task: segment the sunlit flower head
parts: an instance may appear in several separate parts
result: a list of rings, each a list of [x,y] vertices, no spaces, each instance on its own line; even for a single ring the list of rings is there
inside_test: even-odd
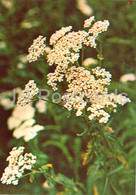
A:
[[[18,147],[20,148],[14,147],[10,153],[6,160],[7,161],[9,162],[8,166],[6,167],[1,179],[1,182],[4,184],[10,184],[17,185],[20,177],[22,176],[25,170],[30,170],[36,162],[36,156],[35,156],[30,153],[25,153],[23,156],[24,150],[26,148],[22,147]]]
[[[95,21],[95,17],[93,16],[91,17],[90,18],[85,20],[84,23],[84,28],[90,27],[89,26],[93,23],[91,22]]]
[[[45,41],[46,43],[46,37],[44,37],[40,35],[38,38],[33,40],[33,43],[28,50],[29,54],[27,58],[28,58],[29,62],[36,61],[40,56],[44,55],[45,50],[46,46]]]
[[[39,89],[37,88],[35,82],[34,84],[34,80],[30,80],[28,83],[28,84],[25,85],[25,89],[23,90],[21,94],[18,98],[17,105],[25,106],[26,104],[30,103],[39,92]]]
[[[107,31],[108,27],[110,24],[111,23],[107,20],[103,20],[105,21],[99,21],[95,22],[91,28],[90,28],[88,32],[93,34],[94,37],[96,37],[101,33],[105,31]]]
[[[57,42],[55,41],[58,41],[60,37],[61,38],[63,36],[72,29],[72,26],[67,26],[69,27],[63,27],[59,30],[54,33],[50,38],[50,45],[53,45]]]

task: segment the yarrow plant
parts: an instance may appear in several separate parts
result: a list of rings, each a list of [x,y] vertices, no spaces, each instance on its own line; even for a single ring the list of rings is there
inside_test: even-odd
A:
[[[76,32],[72,31],[71,33],[72,26],[67,27],[63,27],[51,36],[49,42],[50,45],[53,45],[53,47],[47,55],[47,61],[50,66],[55,65],[56,67],[54,73],[49,73],[47,76],[48,80],[47,84],[51,86],[54,91],[58,90],[58,84],[62,82],[67,82],[67,87],[66,91],[63,91],[62,99],[64,103],[64,107],[71,111],[72,109],[76,110],[76,116],[81,116],[84,112],[88,116],[89,120],[93,120],[97,119],[101,123],[107,123],[110,116],[109,112],[116,111],[117,104],[123,105],[128,102],[130,102],[130,99],[121,95],[108,94],[108,90],[107,86],[110,85],[111,78],[112,76],[109,71],[107,71],[103,68],[101,68],[102,55],[98,49],[96,41],[98,36],[103,32],[107,30],[110,24],[108,20],[101,21],[95,22],[95,17],[93,16],[88,19],[84,21],[84,30],[80,30]],[[83,66],[83,57],[84,51],[88,46],[96,49],[99,53],[100,65],[95,68],[88,70]],[[37,48],[38,52],[35,50],[30,50],[33,45],[28,49],[29,53],[28,58],[29,62],[36,61],[37,58],[34,60],[33,56],[37,56],[43,55],[43,51],[39,48],[43,47],[43,43],[37,42],[35,40],[35,48]],[[18,104],[25,105],[24,100],[27,104],[26,98],[24,96],[23,99],[19,99]],[[39,91],[34,86],[33,92],[30,99]],[[79,57],[82,57],[82,61],[80,65],[79,61]],[[27,91],[23,94],[27,94]],[[25,86],[29,85],[29,83]],[[43,39],[46,40],[46,38]]]
[[[120,152],[115,152],[114,149],[109,141],[108,135],[115,132],[112,128],[104,125],[107,124],[111,113],[117,111],[117,106],[125,104],[132,101],[129,98],[120,94],[109,93],[108,90],[112,77],[111,73],[102,67],[102,61],[104,60],[102,52],[102,33],[108,30],[110,23],[108,20],[100,21],[95,22],[95,17],[93,16],[84,21],[83,29],[76,32],[71,30],[73,26],[63,27],[52,35],[49,40],[50,48],[47,53],[47,46],[46,37],[40,36],[34,40],[32,45],[28,50],[29,54],[27,58],[30,63],[36,61],[40,58],[44,60],[46,59],[49,66],[54,66],[54,72],[47,73],[47,84],[51,87],[53,91],[57,91],[62,94],[60,103],[56,105],[61,107],[70,112],[74,112],[76,117],[82,117],[84,120],[87,127],[83,133],[77,134],[79,136],[89,136],[87,143],[86,142],[87,149],[84,155],[82,165],[84,166],[90,162],[92,158],[97,159],[95,173],[96,174],[99,169],[104,168],[106,179],[104,187],[103,194],[105,193],[107,186],[108,179],[107,178],[107,172],[109,165],[110,167],[109,159],[120,161],[128,170],[128,163]],[[14,148],[11,153],[12,156],[8,157],[9,164],[9,168],[6,169],[1,179],[2,183],[18,185],[18,181],[25,169],[31,169],[33,165],[36,161],[36,157],[31,154],[22,155],[24,147],[20,147],[19,149]],[[79,184],[86,195],[85,188],[77,182],[71,182],[71,180],[61,175],[55,175],[51,163],[43,166],[33,173],[43,173],[48,182],[44,182],[47,189],[49,184],[55,187],[55,183],[63,185],[66,190],[64,193],[71,188],[72,193],[79,193],[77,186]],[[44,130],[44,127],[39,125],[32,126],[36,121],[30,117],[29,120],[23,121],[22,125],[19,118],[19,123],[13,133],[14,137],[18,138],[23,137],[26,142],[36,137],[38,131]],[[17,104],[21,106],[25,106],[35,100],[40,99],[39,94],[40,90],[36,85],[35,80],[30,80],[21,94],[18,99]],[[97,56],[98,60],[90,58],[84,60],[84,54],[88,46],[98,52]],[[56,141],[45,142],[42,146],[47,146],[51,144],[59,147],[59,149],[64,147],[64,153],[67,157],[69,153],[64,144],[65,137],[62,145]],[[75,169],[76,181],[79,180],[77,164]],[[94,194],[98,194],[97,190],[97,186],[94,185]],[[9,125],[13,130],[15,127],[9,120]],[[68,162],[73,163],[74,162],[71,157],[68,157]],[[55,103],[43,98],[41,99],[51,103]],[[88,66],[88,64],[93,64],[93,68],[92,65]],[[71,191],[68,191],[70,195]]]
[[[8,167],[5,168],[5,171],[2,176],[1,180],[3,184],[10,184],[17,185],[20,177],[22,177],[23,174],[25,170],[30,170],[36,162],[36,156],[35,156],[30,153],[26,153],[23,155],[24,150],[25,148],[23,146],[18,148],[16,147],[14,147],[10,153],[10,157],[9,155],[6,160],[7,161],[9,162]]]

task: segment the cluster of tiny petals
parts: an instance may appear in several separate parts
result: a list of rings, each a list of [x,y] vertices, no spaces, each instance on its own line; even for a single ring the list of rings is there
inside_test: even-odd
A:
[[[23,90],[21,94],[18,98],[17,105],[25,106],[27,104],[33,100],[34,96],[38,94],[39,93],[39,89],[37,88],[35,82],[34,84],[34,80],[30,80],[28,83],[28,84],[25,85],[25,89]]]
[[[99,123],[107,123],[108,120],[110,116],[109,113],[108,113],[103,109],[108,108],[109,108],[110,111],[112,111],[116,112],[117,104],[122,105],[122,106],[128,102],[131,102],[129,98],[126,97],[121,95],[122,94],[117,95],[113,93],[112,94],[108,94],[104,93],[106,94],[97,95],[93,100],[91,106],[90,105],[87,109],[87,111],[89,111],[92,113],[89,115],[89,119],[92,120],[94,120],[96,118],[98,119]]]
[[[83,45],[85,45],[93,47],[91,44],[91,40],[90,38],[90,43],[88,42],[87,44],[87,38],[89,35],[86,31],[82,30],[84,31],[73,32],[75,31],[71,32],[67,33],[67,34],[59,39],[47,56],[47,60],[49,64],[50,65],[57,64],[55,65],[60,65],[72,63],[73,64],[77,59],[78,61],[80,49],[82,49]],[[92,41],[94,44],[94,39]]]
[[[112,76],[109,71],[107,71],[103,68],[97,67],[94,69],[92,69],[93,74],[97,77],[95,78],[99,78],[97,80],[100,84],[104,84],[105,86],[110,84],[111,78]]]
[[[89,46],[93,48],[96,48],[97,44],[95,42],[95,37],[93,36],[89,36],[85,38],[87,39],[84,40],[84,45]]]
[[[59,39],[72,29],[72,26],[67,26],[69,27],[63,27],[59,30],[54,33],[50,38],[50,45],[54,45]]]
[[[95,17],[93,16],[91,17],[90,18],[85,20],[84,23],[84,28],[86,28],[90,26],[95,19]]]
[[[94,48],[96,47],[95,38],[92,36],[89,37],[89,35],[86,31],[82,31],[74,32],[75,31],[67,33],[65,36],[64,36],[59,39],[47,56],[47,60],[50,66],[54,64],[58,65],[57,66],[54,73],[50,73],[47,75],[48,79],[48,81],[47,83],[52,87],[54,91],[58,89],[57,86],[57,82],[62,82],[67,69],[68,69],[69,64],[74,64],[79,59],[80,55],[80,50],[82,49],[83,45],[89,46]]]
[[[55,33],[50,37],[50,45],[54,45],[47,55],[47,61],[50,66],[55,65],[57,66],[54,72],[47,75],[48,80],[47,84],[51,86],[55,92],[58,88],[58,83],[63,82],[64,79],[68,84],[65,95],[63,94],[62,98],[64,105],[69,111],[73,109],[76,110],[76,116],[81,116],[84,109],[89,112],[88,117],[91,121],[97,119],[101,123],[106,123],[110,116],[110,111],[116,111],[117,104],[125,105],[125,103],[131,101],[127,98],[122,97],[124,96],[118,95],[116,99],[110,93],[110,100],[107,87],[110,83],[111,79],[111,74],[103,68],[97,67],[89,71],[82,67],[76,67],[75,65],[77,64],[80,57],[80,50],[85,46],[89,46],[95,49],[97,45],[95,42],[97,36],[102,32],[107,31],[109,24],[110,24],[108,20],[101,21],[95,22],[95,17],[93,16],[88,19],[84,21],[84,28],[88,28],[88,31],[84,30],[80,30],[76,32],[69,32],[72,28],[71,26],[67,27],[63,27]],[[103,94],[105,95],[103,98]]]
[[[46,42],[46,37],[44,37],[40,35],[38,38],[33,40],[33,43],[28,50],[29,54],[27,57],[27,58],[29,62],[36,61],[42,54],[43,56],[45,51],[46,53],[46,47],[45,40]]]
[[[88,116],[89,120],[93,120],[96,119],[101,123],[107,123],[108,119],[109,119],[110,115],[106,110],[108,107],[109,111],[116,111],[117,104],[123,105],[128,102],[130,102],[130,99],[120,95],[120,94],[116,96],[115,94],[108,94],[108,89],[105,87],[110,84],[110,82],[111,74],[103,68],[97,67],[94,69],[92,69],[93,76],[89,71],[82,67],[78,67],[72,66],[72,67],[68,69],[67,73],[65,74],[66,80],[69,84],[68,85],[67,93],[62,96],[62,98],[64,102],[64,107],[66,107],[69,111],[73,109],[77,110],[76,111],[76,116],[78,116],[82,115],[82,111],[87,107],[85,106],[89,107],[87,109],[90,113]]]
[[[95,43],[96,35],[93,31],[96,26],[96,31],[97,35],[101,32],[105,31],[110,23],[106,20],[102,21],[99,21],[93,24],[96,24],[95,26],[93,25],[91,29],[89,29],[89,32],[83,31],[85,30],[80,30],[76,32],[72,31],[73,32],[69,32],[71,29],[71,27],[62,28],[61,30],[52,35],[50,40],[50,44],[53,44],[53,48],[49,53],[47,56],[47,61],[51,67],[53,64],[57,65],[56,69],[54,73],[49,73],[47,77],[48,77],[48,84],[51,85],[54,91],[58,89],[57,86],[57,82],[62,82],[69,65],[74,64],[77,62],[80,56],[80,51],[83,47],[84,46],[89,46],[93,48],[96,48],[97,44]],[[85,20],[84,25],[84,27],[89,27],[94,20],[94,15],[87,20]],[[92,36],[90,35],[91,31],[92,28]],[[67,32],[68,32],[69,33],[65,34]]]
[[[103,20],[105,21],[99,21],[95,22],[91,28],[89,29],[88,33],[92,33],[94,37],[95,37],[99,36],[97,35],[105,31],[107,31],[108,27],[110,24],[111,23],[107,20]]]
[[[10,184],[17,185],[20,177],[22,176],[25,170],[30,170],[32,167],[36,162],[36,156],[35,156],[30,153],[25,153],[23,156],[24,149],[26,148],[22,147],[19,147],[17,150],[17,147],[14,147],[10,153],[10,156],[7,157],[6,161],[10,162],[9,163],[7,167],[6,167],[2,176],[1,181],[4,184]]]
[[[80,116],[82,114],[82,110],[87,106],[87,98],[91,104],[92,97],[93,99],[94,94],[106,93],[107,92],[107,88],[105,86],[106,72],[105,70],[105,74],[104,78],[101,78],[101,83],[96,80],[94,75],[91,75],[90,71],[89,71],[82,67],[78,67],[72,66],[72,67],[68,69],[67,73],[65,74],[66,80],[69,84],[68,85],[67,93],[62,96],[63,101],[65,102],[64,106],[69,110],[72,110],[72,108],[77,109],[76,116]],[[107,73],[107,78],[108,76],[108,71]],[[95,68],[94,71],[95,73]],[[106,85],[108,84],[107,82]],[[101,69],[100,70],[101,72]]]

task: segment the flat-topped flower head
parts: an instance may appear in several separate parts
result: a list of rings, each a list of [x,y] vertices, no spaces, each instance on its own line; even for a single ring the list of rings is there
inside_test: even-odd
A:
[[[36,61],[40,56],[44,55],[44,54],[46,51],[46,46],[45,41],[46,43],[46,37],[44,37],[40,35],[38,38],[33,40],[33,43],[28,50],[29,54],[27,57],[27,60],[28,58],[29,62]]]
[[[101,33],[105,31],[107,31],[108,27],[110,24],[111,23],[107,20],[102,21],[104,22],[100,21],[98,21],[94,23],[92,27],[89,29],[88,33],[92,33],[94,37],[96,37]]]
[[[54,45],[59,39],[60,38],[62,37],[68,32],[72,29],[72,26],[67,26],[69,27],[63,27],[59,30],[54,33],[50,38],[50,45]]]
[[[68,87],[66,90],[66,92],[62,97],[64,103],[64,107],[68,109],[67,110],[71,111],[72,109],[76,110],[76,116],[81,116],[83,111],[84,110],[89,111],[88,116],[89,120],[95,120],[97,119],[99,123],[105,123],[109,120],[110,114],[108,114],[112,111],[116,111],[117,104],[123,105],[130,101],[130,99],[123,96],[122,95],[108,94],[108,90],[107,87],[110,83],[111,79],[111,75],[109,71],[107,71],[103,68],[97,67],[93,69],[92,70],[92,75],[91,72],[82,67],[78,67],[72,66],[72,67],[68,69],[66,75],[65,73],[66,80],[68,83]]]
[[[35,82],[34,84],[34,80],[30,80],[28,83],[28,84],[25,85],[25,89],[23,90],[21,94],[18,98],[17,105],[25,106],[27,104],[33,100],[35,96],[39,93],[39,89],[37,88]]]
[[[26,148],[22,147],[18,147],[20,148],[14,147],[10,153],[6,160],[7,161],[9,162],[8,166],[6,167],[1,179],[1,182],[4,184],[10,184],[17,185],[20,177],[22,176],[25,170],[30,170],[36,162],[36,156],[35,156],[30,153],[25,153],[23,156],[24,150]]]

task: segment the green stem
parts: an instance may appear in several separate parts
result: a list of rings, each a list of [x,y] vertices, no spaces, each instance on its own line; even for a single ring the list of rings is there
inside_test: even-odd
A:
[[[124,168],[124,164],[123,166],[121,166],[118,168],[114,170],[107,174],[110,175],[111,175],[123,169]]]
[[[109,141],[108,142],[108,138],[104,135],[103,131],[101,131],[103,137],[106,141],[109,147],[113,153],[115,153],[114,150],[111,145]]]
[[[84,54],[84,48],[82,46],[82,59],[81,57],[82,61],[81,63],[83,67]]]
[[[31,174],[33,172],[29,172],[31,173],[28,173],[20,177],[19,179],[21,179]]]
[[[90,128],[90,125],[86,119],[85,117],[89,117],[85,114],[83,114],[84,121],[86,122],[88,128],[88,132]]]
[[[108,177],[106,177],[105,184],[104,186],[103,195],[105,194],[108,184]]]
[[[80,178],[79,179],[78,168],[77,167],[74,168],[74,172],[75,172],[75,178],[76,178],[76,182],[78,182]],[[75,165],[76,166],[76,165]]]
[[[104,148],[103,152],[104,156],[104,166],[105,172],[107,170],[106,167],[106,155],[105,150],[107,147],[104,140],[105,138],[103,132],[103,128],[101,131],[99,128],[99,131],[102,137],[102,141]]]
[[[49,100],[42,98],[41,99],[41,100],[46,101],[50,103],[54,104],[62,108],[64,108],[64,106],[62,106],[62,105]]]
[[[78,67],[80,67],[80,65],[78,61],[76,61]]]
[[[85,129],[83,133],[79,134],[76,135],[78,136],[82,136],[86,134],[88,131],[89,133],[90,126],[85,117],[87,115],[83,114],[83,118],[86,124],[87,124],[87,128]]]
[[[30,170],[32,171],[20,177],[19,179],[21,179],[33,173],[33,174],[38,173],[43,174],[43,172],[42,171]]]
[[[99,52],[98,48],[95,48],[99,54],[100,54],[100,50]]]
[[[102,62],[101,58],[102,54],[102,41],[100,41],[100,54],[99,52],[100,56],[99,62],[101,68]]]

